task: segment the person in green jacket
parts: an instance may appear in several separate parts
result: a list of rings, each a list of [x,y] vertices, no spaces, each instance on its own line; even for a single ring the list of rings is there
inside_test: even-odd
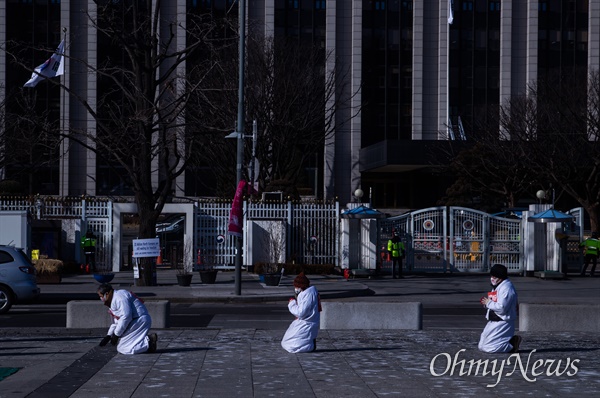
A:
[[[392,260],[392,279],[403,278],[402,273],[402,260],[404,256],[405,252],[405,247],[399,236],[397,232],[394,232],[392,238],[388,242],[388,252],[390,253]],[[399,268],[397,277],[396,275],[396,264]]]
[[[95,271],[95,257],[97,237],[94,233],[92,229],[88,229],[85,236],[81,238],[81,246],[84,252],[86,260],[86,264],[84,265],[89,265],[94,273]]]
[[[593,232],[590,238],[588,238],[579,245],[584,248],[584,264],[583,268],[581,272],[581,276],[585,276],[586,271],[589,264],[592,263],[592,266],[590,274],[593,278],[595,272],[598,256],[600,249],[600,240],[598,240],[598,236],[597,232]]]

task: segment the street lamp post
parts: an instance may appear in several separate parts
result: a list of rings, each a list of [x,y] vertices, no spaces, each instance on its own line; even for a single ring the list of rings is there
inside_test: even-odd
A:
[[[236,130],[237,134],[237,167],[236,171],[237,183],[237,187],[242,179],[242,169],[244,153],[244,88],[245,54],[245,48],[246,0],[239,0],[239,70],[238,93],[238,105],[237,126]],[[242,256],[242,243],[243,235],[236,237],[235,260],[235,295],[241,295],[241,278]]]

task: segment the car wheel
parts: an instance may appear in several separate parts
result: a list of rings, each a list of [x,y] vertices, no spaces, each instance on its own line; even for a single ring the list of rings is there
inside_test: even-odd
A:
[[[0,314],[5,313],[12,307],[13,303],[13,297],[12,292],[8,288],[4,286],[0,286]]]

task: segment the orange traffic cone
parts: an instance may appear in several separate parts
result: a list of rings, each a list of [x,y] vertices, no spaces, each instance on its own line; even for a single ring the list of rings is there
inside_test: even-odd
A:
[[[350,270],[348,269],[344,269],[344,277],[347,281],[349,279],[350,275]]]
[[[159,255],[156,260],[156,265],[161,265],[163,264],[162,255],[162,248],[159,253]]]

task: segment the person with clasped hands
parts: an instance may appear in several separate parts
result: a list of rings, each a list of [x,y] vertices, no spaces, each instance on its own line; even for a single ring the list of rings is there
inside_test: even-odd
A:
[[[290,313],[296,317],[287,330],[281,342],[281,346],[290,353],[309,352],[316,350],[316,340],[320,325],[320,314],[321,308],[319,295],[317,290],[314,286],[310,286],[310,281],[302,272],[294,279],[295,297],[289,299],[288,308]]]
[[[490,274],[490,280],[492,287],[492,291],[480,299],[481,304],[487,309],[486,316],[488,321],[481,335],[478,347],[482,352],[495,353],[509,352],[514,353],[518,352],[522,337],[515,335],[515,323],[517,315],[518,296],[514,287],[510,280],[508,280],[508,272],[506,266],[499,264],[494,264],[491,269]]]
[[[98,296],[105,306],[109,307],[109,312],[113,319],[113,322],[109,328],[107,336],[103,338],[99,345],[104,346],[111,342],[112,345],[117,345],[117,351],[122,354],[129,355],[147,352],[151,353],[156,351],[157,341],[157,336],[155,333],[147,334],[151,327],[151,318],[142,300],[129,291],[123,290],[114,290],[110,284],[104,283],[99,286],[97,290]]]

